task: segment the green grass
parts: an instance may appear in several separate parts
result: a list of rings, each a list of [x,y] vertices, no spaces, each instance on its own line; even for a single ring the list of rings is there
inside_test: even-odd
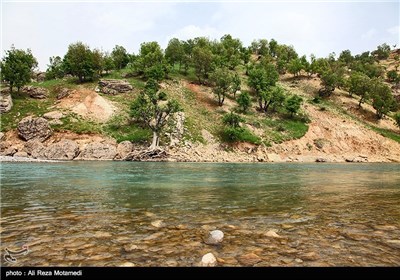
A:
[[[308,130],[309,127],[307,123],[302,120],[296,119],[277,119],[267,118],[263,120],[263,125],[267,128],[265,133],[265,137],[270,141],[277,143],[281,143],[289,140],[298,139],[304,136]]]
[[[375,126],[367,124],[366,125],[367,127],[383,136],[387,138],[389,138],[399,143],[400,143],[400,136],[399,134],[387,129],[379,128]]]
[[[74,132],[78,134],[84,134],[101,133],[102,131],[101,124],[88,120],[84,119],[78,115],[73,113],[72,113],[63,118],[60,120],[64,123],[60,125],[51,125],[51,126],[54,130],[59,132],[68,131]]]
[[[53,103],[54,97],[50,96],[49,98],[45,99],[34,99],[29,97],[23,93],[12,93],[13,107],[9,112],[1,114],[1,126],[0,130],[4,132],[16,128],[19,122],[25,117],[31,115],[37,117],[41,116],[45,113],[49,111],[48,107],[50,107]]]
[[[151,139],[152,133],[148,128],[142,128],[136,124],[130,122],[129,118],[127,114],[119,114],[110,119],[103,127],[103,132],[109,136],[115,139],[119,143],[123,141],[130,141],[134,143],[147,143]]]

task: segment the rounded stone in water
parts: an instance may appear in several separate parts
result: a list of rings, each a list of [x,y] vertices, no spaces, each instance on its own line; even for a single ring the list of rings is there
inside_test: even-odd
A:
[[[213,245],[217,245],[223,242],[224,233],[220,230],[212,230],[214,231],[210,231],[208,236],[206,240],[205,241],[206,244]]]

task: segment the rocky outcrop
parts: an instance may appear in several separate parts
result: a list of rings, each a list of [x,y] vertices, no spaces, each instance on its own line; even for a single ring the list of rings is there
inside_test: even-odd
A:
[[[47,159],[62,160],[71,160],[75,158],[78,155],[79,151],[79,147],[75,141],[64,139],[59,142],[49,145],[46,149],[45,147],[44,155]]]
[[[134,145],[129,141],[122,141],[124,142],[120,142],[117,147],[117,154],[115,159],[119,159],[123,160],[126,159],[129,154],[133,151]]]
[[[28,157],[28,154],[26,152],[22,151],[19,152],[17,152],[12,156],[17,157],[25,157],[23,158]]]
[[[24,151],[29,155],[34,158],[39,159],[44,159],[45,157],[45,148],[44,146],[39,140],[35,139],[27,142],[24,146]]]
[[[3,89],[0,93],[0,113],[5,113],[11,110],[13,104],[12,100],[11,95],[8,91]]]
[[[62,113],[58,111],[54,111],[46,113],[42,116],[46,119],[50,121],[48,122],[51,124],[62,124],[62,121],[60,119],[64,117],[63,113]]]
[[[48,90],[44,88],[32,86],[24,86],[23,88],[22,86],[22,91],[26,93],[31,97],[37,99],[43,99],[48,97]]]
[[[105,94],[115,95],[115,94],[127,92],[131,91],[133,88],[129,83],[128,81],[124,80],[105,79],[99,80],[98,85],[98,86],[95,91],[101,92]]]
[[[41,82],[45,81],[46,75],[46,73],[44,72],[34,72],[32,75],[32,80],[36,82]]]
[[[72,91],[71,89],[65,88],[61,88],[58,93],[56,98],[59,100],[64,98],[70,95]]]
[[[89,143],[82,151],[77,159],[86,160],[110,160],[114,159],[117,153],[117,150],[115,146],[107,143],[95,142],[91,143]]]
[[[34,139],[38,139],[41,143],[51,136],[53,132],[47,120],[41,117],[37,118],[33,118],[32,116],[28,116],[21,120],[18,124],[18,134],[23,140],[28,141]]]
[[[179,143],[183,136],[184,132],[185,113],[183,112],[176,112],[172,117],[173,122],[172,125],[172,132],[169,134],[170,138],[170,146],[174,146]]]

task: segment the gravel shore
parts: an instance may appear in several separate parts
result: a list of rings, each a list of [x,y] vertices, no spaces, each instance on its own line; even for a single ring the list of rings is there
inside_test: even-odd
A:
[[[4,156],[0,156],[0,162],[61,162],[59,161],[54,160],[36,159],[24,157],[20,157]]]

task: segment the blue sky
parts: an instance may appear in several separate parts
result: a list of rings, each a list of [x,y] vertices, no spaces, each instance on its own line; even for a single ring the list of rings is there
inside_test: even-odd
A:
[[[121,1],[117,3],[104,1],[58,1],[47,2],[27,1],[21,2],[2,0],[2,55],[13,43],[16,48],[30,48],[37,59],[41,70],[45,70],[50,56],[57,55],[63,56],[69,44],[81,40],[92,48],[99,48],[109,52],[117,44],[122,45],[130,52],[137,52],[141,43],[147,41],[158,41],[164,48],[170,38],[190,39],[199,36],[206,36],[212,39],[219,38],[228,33],[241,39],[245,45],[249,45],[253,39],[264,38],[269,39],[274,38],[280,43],[293,45],[299,54],[326,56],[332,52],[340,53],[343,49],[350,49],[353,54],[375,49],[377,45],[386,42],[392,45],[397,44],[400,48],[399,29],[400,31],[399,1],[352,2],[334,1],[291,1],[285,2],[279,1],[227,2],[229,1],[187,2],[159,1],[154,3]]]

